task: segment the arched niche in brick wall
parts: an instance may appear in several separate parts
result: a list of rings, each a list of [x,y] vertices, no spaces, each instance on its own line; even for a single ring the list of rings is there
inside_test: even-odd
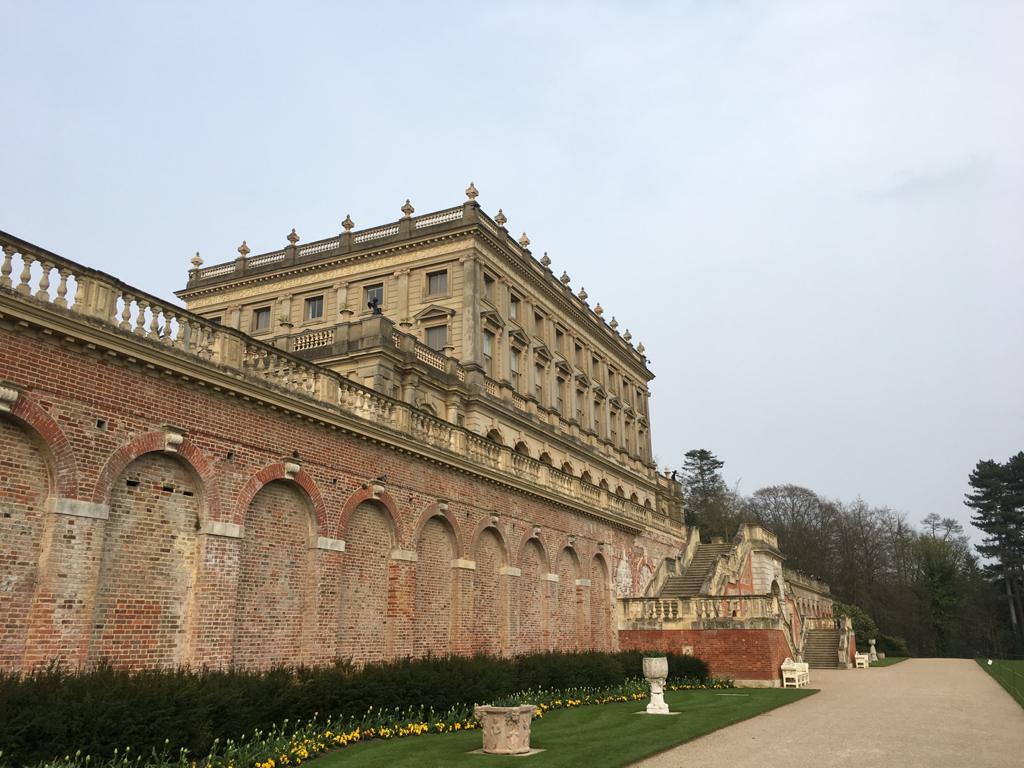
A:
[[[522,543],[518,559],[520,574],[518,581],[518,628],[515,652],[520,653],[538,653],[551,649],[549,631],[549,593],[551,583],[548,579],[549,571],[548,558],[542,541],[537,535],[531,535]]]
[[[102,529],[102,544],[90,625],[89,662],[108,660],[115,666],[128,669],[173,668],[189,659],[189,629],[198,559],[198,534],[205,516],[203,484],[193,467],[176,454],[146,451],[127,463],[111,481],[108,494],[109,512]]]
[[[591,634],[590,645],[591,649],[606,651],[613,648],[612,638],[614,625],[613,605],[609,588],[610,576],[608,565],[601,553],[597,553],[591,560],[589,572],[590,585],[589,589],[590,599],[590,628]]]
[[[472,604],[463,607],[472,612],[472,650],[476,653],[498,655],[507,652],[509,644],[510,604],[510,590],[509,579],[504,572],[509,563],[508,550],[502,533],[496,525],[490,524],[478,531],[474,538],[471,550],[475,568],[472,572],[473,590]]]
[[[7,414],[0,414],[0,550],[2,562],[0,600],[0,671],[20,671],[24,654],[38,572],[47,503],[54,491],[54,459],[41,435],[22,421]]]
[[[445,505],[432,504],[422,514],[414,535],[414,550],[416,555],[413,603],[413,653],[418,656],[426,655],[443,656],[451,653],[455,618],[453,561],[460,557],[457,522]]]
[[[579,650],[584,644],[584,607],[581,599],[584,595],[577,587],[577,582],[581,577],[580,560],[573,546],[565,546],[558,553],[556,563],[558,579],[555,604],[553,608],[553,633],[554,647],[560,650],[569,651]]]
[[[303,486],[291,479],[281,478],[262,483],[245,508],[242,528],[243,534],[239,559],[233,654],[234,665],[252,669],[261,669],[280,664],[292,664],[307,660],[315,606],[315,566],[311,544],[317,536],[317,522],[313,503]]]
[[[345,551],[342,557],[338,641],[338,655],[361,663],[385,659],[389,652],[394,628],[387,623],[392,604],[399,596],[390,594],[389,585],[389,572],[392,551],[399,543],[391,511],[384,501],[370,494],[344,514],[342,530],[345,542]]]

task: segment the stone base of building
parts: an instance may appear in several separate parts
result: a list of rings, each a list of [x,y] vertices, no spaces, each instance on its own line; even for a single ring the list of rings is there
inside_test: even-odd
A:
[[[691,653],[707,662],[713,677],[731,677],[739,687],[777,687],[781,685],[780,666],[792,653],[784,631],[778,629],[739,629],[693,630],[660,629],[656,630],[619,630],[619,645],[622,650],[660,651],[680,654]]]

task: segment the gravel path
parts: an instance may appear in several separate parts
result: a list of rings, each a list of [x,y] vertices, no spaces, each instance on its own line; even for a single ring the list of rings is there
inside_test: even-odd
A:
[[[972,660],[942,659],[913,659],[888,667],[865,670],[811,670],[811,687],[821,688],[820,693],[755,718],[705,736],[637,764],[646,768],[674,768],[678,766],[727,766],[731,768],[839,768],[851,765],[859,768],[1020,768],[1024,765],[1024,710]]]

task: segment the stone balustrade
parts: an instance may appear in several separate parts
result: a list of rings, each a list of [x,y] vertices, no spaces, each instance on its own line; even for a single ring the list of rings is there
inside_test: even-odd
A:
[[[785,619],[777,599],[770,595],[732,595],[722,596],[679,598],[641,597],[619,599],[620,619],[620,628],[642,628],[646,625],[655,624],[664,629],[698,628],[708,621],[720,620],[736,620],[763,619],[784,624]]]
[[[682,520],[612,495],[594,485],[490,441],[466,429],[435,418],[307,360],[206,319],[128,285],[104,273],[83,266],[0,231],[0,290],[51,310],[101,323],[108,330],[130,335],[139,342],[190,355],[217,366],[234,370],[240,375],[315,401],[322,407],[407,437],[456,457],[468,456],[476,465],[514,479],[518,484],[560,497],[573,506],[582,506],[590,513],[640,530],[652,524],[674,531],[682,530]],[[462,381],[466,375],[454,361],[420,344],[411,336],[402,341],[427,365],[459,373]],[[310,346],[329,343],[330,330],[300,336]]]

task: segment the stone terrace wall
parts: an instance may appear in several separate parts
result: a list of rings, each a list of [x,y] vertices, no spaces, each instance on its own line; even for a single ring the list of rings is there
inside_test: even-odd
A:
[[[104,658],[127,668],[236,664],[256,668],[280,662],[326,663],[339,656],[362,661],[423,654],[617,647],[613,603],[616,588],[628,594],[662,557],[676,553],[681,543],[669,535],[644,535],[366,439],[167,373],[146,362],[146,347],[140,343],[137,357],[107,352],[7,321],[0,325],[0,383],[0,426],[0,670],[25,670],[57,658],[75,667]]]

